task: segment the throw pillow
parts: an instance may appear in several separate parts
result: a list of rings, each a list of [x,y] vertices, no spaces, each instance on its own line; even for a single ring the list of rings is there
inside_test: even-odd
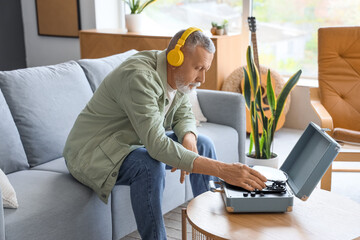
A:
[[[190,102],[192,106],[192,110],[194,114],[196,121],[196,125],[199,126],[200,126],[200,122],[207,122],[207,119],[203,114],[201,110],[199,102],[198,103],[197,92],[195,91],[191,91],[188,95]]]
[[[18,204],[16,195],[15,191],[4,172],[0,169],[0,186],[2,194],[3,206],[5,208],[18,208]]]

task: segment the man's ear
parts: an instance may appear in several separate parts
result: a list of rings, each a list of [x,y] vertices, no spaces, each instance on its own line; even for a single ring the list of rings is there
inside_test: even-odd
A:
[[[172,71],[177,69],[179,67],[174,66],[170,64],[169,63],[167,60],[167,64],[168,66]]]

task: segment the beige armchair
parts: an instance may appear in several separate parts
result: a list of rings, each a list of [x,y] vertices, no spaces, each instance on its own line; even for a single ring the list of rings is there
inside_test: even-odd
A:
[[[319,88],[310,89],[310,94],[311,104],[320,119],[322,128],[328,128],[330,135],[342,145],[341,151],[334,161],[360,162],[360,27],[335,27],[331,28],[320,28],[318,32],[318,48],[319,52],[318,59],[319,72],[318,76],[319,80]],[[345,169],[334,169],[331,165],[321,180],[321,188],[327,190],[331,191],[331,178],[332,172],[338,171],[345,172],[360,172],[360,169],[347,168]]]

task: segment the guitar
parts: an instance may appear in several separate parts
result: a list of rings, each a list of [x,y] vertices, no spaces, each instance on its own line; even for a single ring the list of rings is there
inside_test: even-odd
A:
[[[248,17],[248,21],[249,27],[251,34],[251,42],[253,46],[253,55],[255,64],[259,72],[260,72],[260,67],[258,55],[257,41],[256,32],[256,18],[252,16],[253,17]],[[261,81],[261,74],[260,77],[260,83]]]
[[[266,83],[267,75],[267,69],[264,69],[266,68],[260,66],[259,62],[258,53],[256,33],[256,18],[254,17],[248,17],[248,22],[249,28],[251,32],[251,41],[253,48],[253,55],[255,64],[259,72],[259,74],[262,96],[262,105],[266,116],[269,117],[271,116],[271,111],[268,103],[266,91],[267,81]],[[249,134],[251,131],[251,126],[249,109],[246,108],[246,130]],[[276,130],[278,130],[284,125],[285,119],[285,114],[283,113],[279,118]],[[259,133],[262,133],[262,126],[260,122],[259,125]],[[274,87],[276,83],[274,80],[273,73],[272,75],[272,83]],[[241,83],[241,89],[243,89],[244,80],[242,80]],[[261,79],[265,79],[262,82]],[[280,76],[279,74],[276,75]]]

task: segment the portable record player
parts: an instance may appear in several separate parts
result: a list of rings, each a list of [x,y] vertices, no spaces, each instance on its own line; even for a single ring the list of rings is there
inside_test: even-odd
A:
[[[223,181],[220,182],[221,190],[216,190],[214,182],[209,183],[211,191],[220,191],[222,195],[226,208],[228,212],[285,212],[292,211],[294,195],[304,201],[306,201],[328,168],[339,152],[340,146],[316,124],[310,123],[280,168],[280,169],[258,166],[253,166],[253,168],[263,174],[269,180],[265,183],[267,187],[262,190],[257,190],[250,192],[242,188],[231,185]]]

